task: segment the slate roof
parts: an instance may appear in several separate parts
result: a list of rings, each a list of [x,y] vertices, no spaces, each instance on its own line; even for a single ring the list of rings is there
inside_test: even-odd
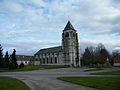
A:
[[[57,46],[59,47],[54,47],[42,49],[39,50],[35,55],[39,54],[52,53],[58,52],[62,52],[62,46]]]
[[[65,26],[64,30],[75,30],[70,21],[69,20],[66,26]]]

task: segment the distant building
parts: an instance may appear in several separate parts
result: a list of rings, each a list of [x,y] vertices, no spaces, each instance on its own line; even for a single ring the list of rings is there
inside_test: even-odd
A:
[[[114,58],[113,62],[114,62],[113,66],[120,66],[120,57],[115,57],[117,58]]]
[[[19,64],[24,63],[24,65],[40,65],[40,61],[37,61],[34,56],[30,56],[22,55],[16,55],[18,65],[21,65]]]
[[[76,31],[70,22],[69,20],[66,26],[63,31],[62,36],[62,46],[55,47],[42,49],[40,50],[36,53],[35,54],[35,58],[40,61],[41,64],[44,65],[63,65],[76,66],[80,66],[80,59],[79,46],[78,39],[78,35]]]

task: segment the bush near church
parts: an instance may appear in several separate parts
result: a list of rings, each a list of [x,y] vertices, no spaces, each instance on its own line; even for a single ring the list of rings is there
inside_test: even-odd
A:
[[[24,63],[22,61],[21,64],[20,63],[19,68],[23,68],[24,67]]]

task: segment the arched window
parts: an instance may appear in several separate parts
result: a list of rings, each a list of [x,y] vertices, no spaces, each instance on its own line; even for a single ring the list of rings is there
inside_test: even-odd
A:
[[[47,65],[48,63],[48,57],[47,59]]]
[[[42,63],[41,59],[42,60],[40,57],[40,63]]]
[[[24,62],[27,64],[27,61]]]
[[[55,64],[57,64],[57,57],[55,57]]]
[[[51,65],[52,63],[52,56],[51,58]]]
[[[65,37],[69,37],[69,33],[67,31],[65,34]]]
[[[64,37],[64,33],[62,33],[62,37]]]
[[[45,64],[45,58],[43,58],[43,64]]]

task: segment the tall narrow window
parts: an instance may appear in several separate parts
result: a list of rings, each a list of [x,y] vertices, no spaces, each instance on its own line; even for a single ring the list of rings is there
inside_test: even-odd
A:
[[[65,34],[65,37],[69,37],[69,33],[67,31]]]
[[[47,65],[48,63],[48,57],[47,59]]]
[[[41,57],[40,59],[40,64],[41,62]]]
[[[51,65],[52,63],[52,57],[51,59]]]
[[[55,57],[55,64],[57,64],[57,57]]]
[[[43,64],[45,64],[45,58],[43,58]]]

